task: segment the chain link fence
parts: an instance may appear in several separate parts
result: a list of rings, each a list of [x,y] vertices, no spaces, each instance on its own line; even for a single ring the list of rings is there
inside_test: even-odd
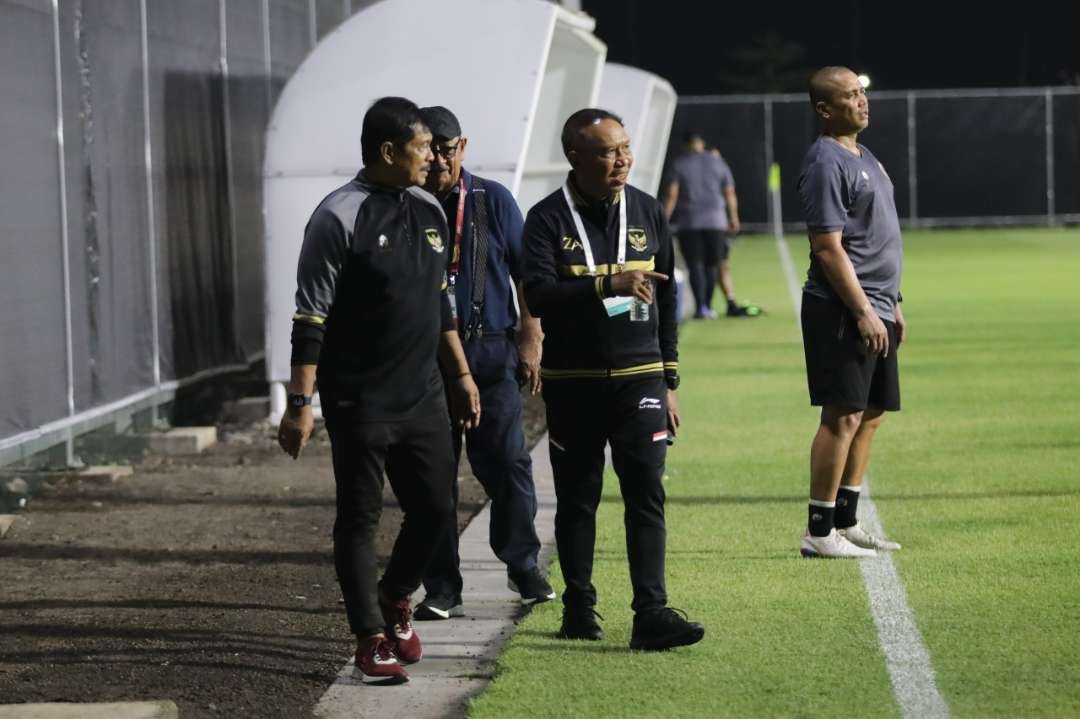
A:
[[[880,92],[870,92],[870,126],[858,138],[882,161],[895,186],[897,208],[906,227],[1060,224],[1080,222],[1080,87],[1037,88]],[[679,98],[668,156],[669,160],[680,152],[684,132],[694,129],[719,149],[732,168],[738,191],[741,220],[748,231],[763,231],[769,228],[768,169],[774,161],[780,165],[783,226],[801,230],[803,218],[796,183],[804,152],[818,134],[816,119],[806,94],[690,96]]]

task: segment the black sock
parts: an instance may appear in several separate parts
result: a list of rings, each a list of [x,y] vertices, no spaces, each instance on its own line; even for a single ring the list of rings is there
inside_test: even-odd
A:
[[[845,529],[857,523],[856,515],[861,486],[840,486],[836,499],[835,526],[839,529]]]
[[[808,529],[811,535],[820,537],[829,535],[834,528],[834,514],[836,507],[834,502],[827,502],[811,499],[808,507],[809,511]]]

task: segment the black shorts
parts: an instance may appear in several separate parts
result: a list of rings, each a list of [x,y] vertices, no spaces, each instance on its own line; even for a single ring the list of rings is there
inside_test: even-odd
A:
[[[889,337],[889,351],[886,357],[870,353],[861,338],[854,317],[843,304],[803,293],[801,319],[810,399],[813,406],[837,406],[858,409],[876,408],[887,411],[900,410],[900,395],[896,343],[897,336],[895,323],[883,319]]]
[[[689,264],[696,260],[703,262],[707,267],[728,260],[730,252],[730,241],[728,231],[719,229],[697,229],[695,230],[680,230],[678,235],[683,255]]]

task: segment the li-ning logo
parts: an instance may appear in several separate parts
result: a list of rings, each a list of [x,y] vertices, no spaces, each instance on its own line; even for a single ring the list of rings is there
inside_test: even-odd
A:
[[[660,399],[648,397],[643,397],[640,401],[638,406],[639,410],[662,410],[662,405]]]
[[[442,253],[445,247],[441,236],[437,228],[425,228],[425,236],[428,243],[435,251]]]

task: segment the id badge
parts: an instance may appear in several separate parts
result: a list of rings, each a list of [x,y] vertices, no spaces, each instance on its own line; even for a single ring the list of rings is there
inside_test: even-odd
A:
[[[603,303],[608,316],[613,317],[629,312],[633,301],[633,297],[609,297],[603,299]]]

